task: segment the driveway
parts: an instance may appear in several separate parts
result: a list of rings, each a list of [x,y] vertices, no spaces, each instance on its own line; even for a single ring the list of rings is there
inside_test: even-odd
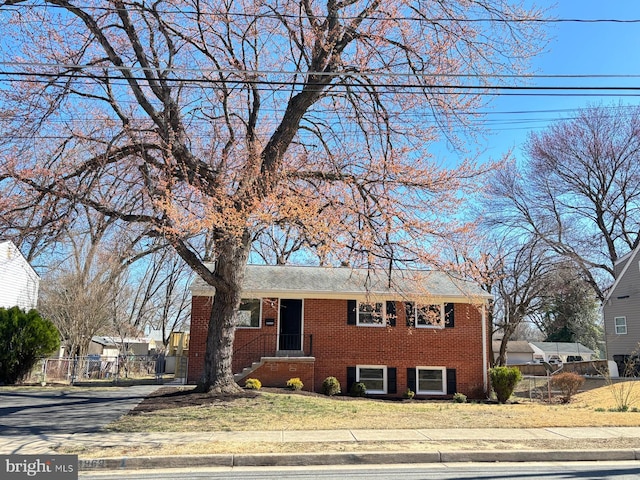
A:
[[[141,385],[139,386],[124,387],[41,390],[32,389],[6,390],[0,389],[0,436],[15,435],[35,435],[89,433],[98,431],[133,408],[146,396],[161,386],[155,385]]]

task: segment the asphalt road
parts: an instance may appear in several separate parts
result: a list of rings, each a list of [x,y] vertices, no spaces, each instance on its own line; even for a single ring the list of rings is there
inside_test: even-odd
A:
[[[221,479],[230,480],[309,480],[313,479],[330,480],[466,480],[582,480],[590,479],[607,480],[637,480],[640,476],[640,464],[636,462],[583,462],[579,463],[566,463],[466,464],[462,465],[446,464],[431,464],[408,466],[373,465],[346,467],[280,467],[199,469],[191,471],[169,470],[158,470],[137,472],[129,471],[116,471],[98,474],[81,471],[79,478],[86,480],[124,479],[131,480],[160,480],[164,479],[181,480]]]
[[[0,391],[0,435],[33,435],[86,433],[97,432],[104,426],[118,418],[137,405],[144,397],[159,387],[154,385],[125,387],[39,390],[12,390]]]

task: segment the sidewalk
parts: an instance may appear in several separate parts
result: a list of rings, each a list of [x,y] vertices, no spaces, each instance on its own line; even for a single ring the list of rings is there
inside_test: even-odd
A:
[[[640,427],[601,427],[567,428],[559,427],[530,429],[460,429],[364,430],[194,432],[190,433],[86,433],[41,435],[8,435],[0,438],[0,454],[30,454],[53,453],[57,448],[78,446],[104,448],[119,446],[144,445],[157,448],[167,445],[184,445],[207,442],[238,442],[283,444],[292,443],[327,443],[342,442],[345,452],[329,453],[229,454],[84,459],[80,457],[80,470],[224,466],[363,464],[368,463],[407,463],[507,461],[584,461],[607,460],[640,460],[640,448],[611,449],[606,446],[613,439],[640,439]],[[573,449],[534,450],[503,447],[499,450],[467,450],[447,448],[447,443],[470,441],[468,440],[513,442],[521,445],[531,440],[553,441],[555,445],[564,441],[589,440],[602,440],[601,448],[587,450]],[[363,442],[388,442],[383,452],[349,451],[349,444],[356,445]],[[401,451],[395,446],[396,442],[433,442],[433,447],[422,451]]]

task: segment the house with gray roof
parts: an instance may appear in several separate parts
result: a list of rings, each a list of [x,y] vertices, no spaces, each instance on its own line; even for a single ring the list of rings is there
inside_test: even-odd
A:
[[[593,350],[578,342],[529,342],[534,351],[534,361],[539,362],[547,362],[552,363],[563,362],[590,361],[594,358],[596,354]]]
[[[475,283],[455,275],[437,271],[395,270],[388,272],[363,269],[295,266],[270,266],[248,265],[245,277],[241,304],[238,312],[234,348],[233,367],[240,385],[248,377],[257,378],[266,386],[284,386],[291,377],[300,377],[308,390],[320,391],[323,380],[330,375],[338,378],[345,393],[356,382],[366,383],[368,394],[398,396],[410,389],[420,397],[443,397],[458,392],[473,396],[482,396],[487,388],[487,369],[489,365],[489,329],[485,313],[486,301],[492,297]],[[214,290],[199,278],[191,286],[192,310],[188,381],[197,382],[202,372],[207,329]]]
[[[507,354],[506,361],[507,365],[519,365],[533,363],[561,363],[585,361],[591,361],[596,355],[594,351],[578,342],[549,342],[509,341],[507,344]],[[500,346],[500,340],[493,340],[494,359],[497,358]]]
[[[640,352],[640,253],[640,247],[638,247],[619,259],[614,265],[615,280],[608,292],[602,307],[605,336],[607,359],[615,361],[622,376],[636,374]]]
[[[528,341],[508,341],[506,349],[506,364],[508,365],[532,363],[534,360],[533,356],[534,352]],[[501,340],[494,340],[492,344],[493,349],[494,361],[498,358],[500,350]]]

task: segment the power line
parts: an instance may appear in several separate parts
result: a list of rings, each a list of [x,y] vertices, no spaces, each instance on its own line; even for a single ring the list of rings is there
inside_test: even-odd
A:
[[[640,23],[640,19],[598,18],[594,19],[580,18],[525,17],[521,18],[489,17],[468,18],[462,17],[437,17],[417,16],[395,16],[392,20],[401,21],[411,21],[441,23],[446,22],[453,22],[460,23],[464,22],[483,23],[576,23],[595,24],[599,23],[632,24]],[[160,9],[152,9],[157,13],[167,15],[197,15],[201,17],[211,17],[225,19],[231,17],[241,18],[284,19],[298,19],[307,20],[307,16],[303,14],[297,14],[275,13],[271,10],[253,13],[249,13],[238,11],[214,12],[198,10]],[[2,6],[5,11],[18,11],[23,8],[35,9],[40,8],[68,10],[65,6],[47,3],[41,4],[30,4],[25,2],[17,5]],[[117,13],[122,10],[130,12],[150,12],[152,8],[135,8],[121,8],[101,6],[86,6],[84,11],[99,11],[109,13]],[[341,20],[367,20],[376,21],[389,20],[389,16],[378,15],[363,16],[365,17],[344,15],[337,17]],[[323,20],[329,18],[325,14],[314,14],[315,18]]]
[[[507,85],[468,85],[445,83],[375,83],[369,82],[365,84],[355,83],[336,83],[328,85],[320,82],[313,82],[290,80],[244,79],[240,78],[223,80],[204,78],[163,78],[164,82],[186,86],[196,87],[200,85],[223,85],[258,86],[271,92],[275,89],[263,87],[319,87],[323,89],[327,87],[341,87],[355,89],[386,88],[388,93],[410,94],[420,90],[429,90],[429,94],[448,94],[456,92],[464,92],[474,95],[538,95],[553,96],[558,95],[550,92],[593,92],[580,95],[593,96],[594,92],[616,92],[621,96],[636,96],[635,92],[640,92],[640,86],[588,86],[576,85],[572,86],[558,85],[553,86]],[[148,85],[149,81],[146,77],[137,77],[133,76],[119,77],[108,75],[95,75],[71,73],[61,73],[0,71],[0,76],[10,77],[15,76],[20,78],[5,78],[6,82],[19,82],[26,77],[39,77],[47,79],[90,79],[94,80],[124,82],[131,80]],[[35,80],[36,82],[51,84],[51,80]],[[562,93],[563,95],[579,95],[574,93]],[[597,96],[609,96],[606,94],[598,93]],[[126,86],[126,82],[119,85]]]
[[[0,73],[7,74],[14,72],[21,75],[56,75],[51,72],[30,72],[23,69],[28,67],[47,68],[57,68],[70,70],[74,72],[90,70],[105,71],[147,72],[156,73],[161,72],[184,73],[219,74],[256,75],[297,75],[327,77],[336,77],[345,76],[357,78],[362,77],[369,77],[414,78],[418,77],[439,78],[486,78],[523,79],[527,80],[534,79],[635,79],[640,78],[640,74],[536,74],[448,73],[369,71],[365,72],[359,71],[325,72],[294,70],[267,70],[255,69],[251,70],[208,68],[170,67],[144,67],[135,65],[129,66],[82,64],[48,63],[32,62],[0,61],[0,67],[22,67],[22,71],[8,70]]]

